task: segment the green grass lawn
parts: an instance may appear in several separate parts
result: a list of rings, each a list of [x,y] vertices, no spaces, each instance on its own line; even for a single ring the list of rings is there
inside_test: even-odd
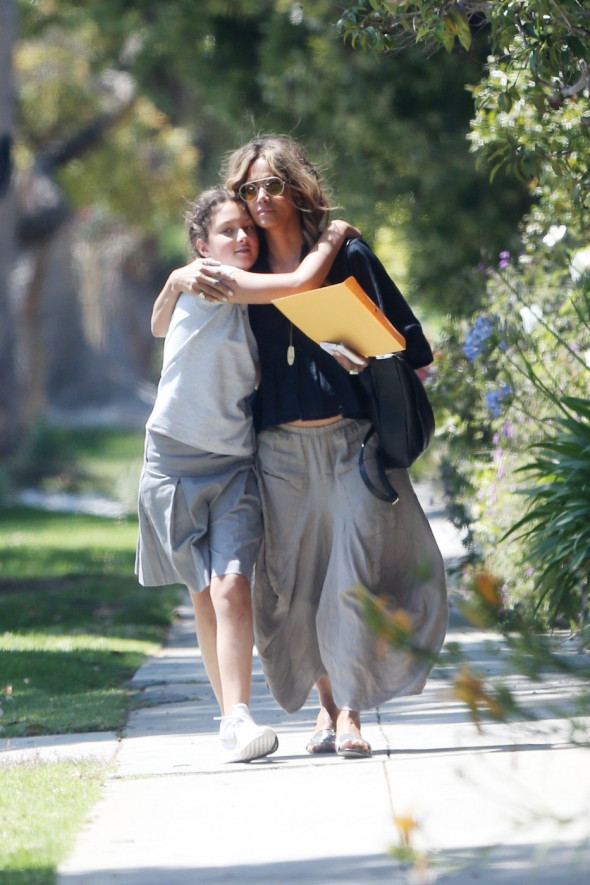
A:
[[[137,528],[135,518],[112,520],[96,517],[49,513],[13,507],[0,510],[0,560],[3,566],[0,581],[0,703],[0,736],[121,729],[133,699],[127,683],[146,656],[159,647],[180,598],[179,588],[140,588],[133,572]]]
[[[50,763],[20,763],[0,769],[0,885],[54,885],[58,865],[67,854],[78,830],[88,811],[99,798],[109,766],[105,762],[91,761],[63,761]]]
[[[137,702],[129,686],[130,679],[149,654],[154,652],[163,640],[183,593],[179,587],[141,588],[133,574],[137,526],[136,517],[117,519],[49,512],[17,506],[0,506],[0,738],[122,729],[132,705]],[[101,762],[37,762],[0,765],[0,885],[50,885],[91,805],[98,799],[109,766]],[[141,434],[98,431],[46,430],[21,462],[22,480],[30,484],[35,474],[37,457],[51,465],[50,476],[36,477],[39,488],[99,492],[121,499],[121,488],[130,497],[135,497],[143,444]]]

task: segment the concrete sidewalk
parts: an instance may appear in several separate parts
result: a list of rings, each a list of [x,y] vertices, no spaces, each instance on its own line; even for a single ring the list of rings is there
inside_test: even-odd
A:
[[[132,714],[122,741],[90,735],[85,743],[88,752],[116,752],[116,769],[68,859],[60,868],[58,885],[206,885],[225,882],[324,885],[380,883],[503,883],[590,883],[590,750],[573,745],[571,713],[584,686],[569,676],[552,674],[535,685],[512,672],[499,639],[466,627],[453,615],[446,647],[456,642],[478,669],[491,676],[503,678],[534,718],[508,725],[488,723],[480,733],[449,689],[454,668],[440,664],[421,696],[393,701],[363,716],[363,732],[375,749],[371,760],[344,760],[334,756],[312,757],[303,750],[315,721],[315,697],[297,715],[287,716],[269,696],[256,661],[251,708],[257,720],[275,726],[281,743],[275,755],[249,764],[218,764],[216,707],[195,642],[191,609],[183,606],[166,647],[139,670],[132,682],[147,704]],[[388,850],[399,846],[404,822],[410,820],[410,844],[422,857],[421,863],[406,866]],[[458,554],[456,539],[431,507],[429,515],[444,553],[450,558]],[[64,753],[64,743],[42,747],[38,738],[37,745],[12,752]],[[577,661],[579,653],[564,646],[564,654]],[[83,742],[70,747],[71,755],[82,753]],[[590,718],[581,721],[588,738]]]
[[[70,858],[62,865],[58,885],[178,885],[231,882],[260,883],[420,883],[589,883],[590,750],[571,746],[571,721],[556,714],[556,707],[564,709],[578,687],[558,676],[534,687],[521,677],[507,675],[511,688],[539,719],[509,726],[490,724],[479,734],[461,704],[451,698],[445,672],[437,671],[422,696],[395,701],[364,717],[364,732],[375,750],[372,760],[351,761],[332,757],[310,757],[304,752],[305,738],[313,730],[314,704],[288,718],[268,696],[259,670],[255,676],[252,706],[259,720],[275,725],[281,742],[276,755],[247,765],[218,765],[216,711],[195,646],[188,607],[172,632],[167,648],[139,671],[134,682],[154,705],[134,712],[117,755],[117,769]],[[484,634],[462,630],[449,633],[449,642],[459,642],[482,670],[496,675],[502,672],[503,658],[497,643]],[[387,852],[401,842],[395,818],[416,820],[410,843],[424,854],[424,870],[405,868]]]

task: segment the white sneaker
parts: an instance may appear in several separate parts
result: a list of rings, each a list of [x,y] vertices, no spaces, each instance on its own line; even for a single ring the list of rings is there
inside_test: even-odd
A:
[[[237,704],[232,707],[232,716],[221,717],[221,722],[219,735],[223,757],[225,762],[245,762],[266,756],[276,751],[278,747],[278,738],[275,732],[269,726],[258,726],[253,720],[246,704]]]

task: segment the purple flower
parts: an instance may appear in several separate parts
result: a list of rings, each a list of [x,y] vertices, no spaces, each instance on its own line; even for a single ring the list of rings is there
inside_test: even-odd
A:
[[[509,251],[502,251],[499,255],[500,260],[499,263],[499,269],[505,269],[509,265],[510,253]]]

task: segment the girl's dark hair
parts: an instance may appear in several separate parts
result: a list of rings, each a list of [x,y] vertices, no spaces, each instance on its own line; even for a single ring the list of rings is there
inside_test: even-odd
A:
[[[190,242],[194,253],[198,252],[196,244],[198,238],[208,242],[213,212],[222,204],[228,201],[240,203],[241,202],[238,196],[224,187],[216,187],[203,191],[195,200],[185,217]]]
[[[230,191],[237,194],[241,185],[248,179],[248,173],[252,164],[261,157],[267,162],[272,172],[290,185],[295,206],[300,210],[304,239],[309,247],[316,242],[323,228],[329,219],[329,213],[334,207],[330,205],[330,196],[317,168],[307,158],[294,139],[288,136],[271,134],[258,137],[225,156],[222,172],[226,186]]]

